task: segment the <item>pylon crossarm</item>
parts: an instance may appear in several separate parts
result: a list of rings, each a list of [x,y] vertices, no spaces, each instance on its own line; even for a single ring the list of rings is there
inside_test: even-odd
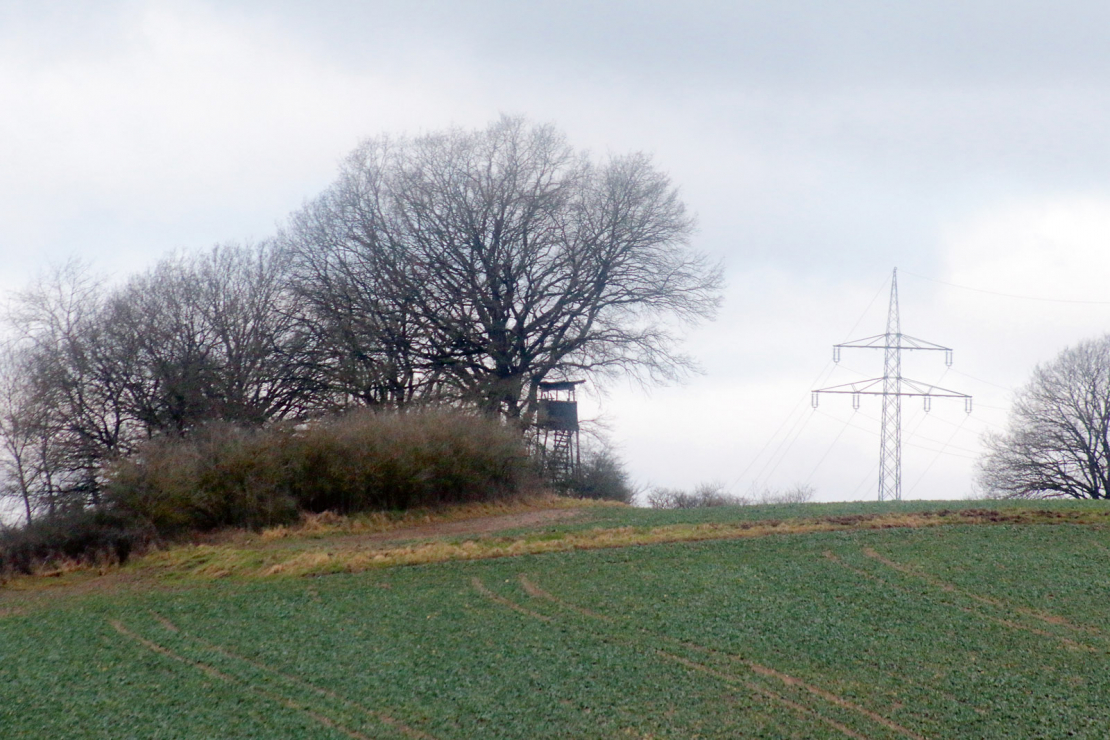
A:
[[[951,348],[904,334],[897,335],[898,341],[894,344],[890,344],[886,334],[882,334],[834,345],[834,350],[846,348],[891,349],[899,349],[911,351],[916,350],[926,350],[952,352]]]
[[[934,397],[971,398],[970,395],[909,379],[903,378],[901,380],[903,389],[898,395],[918,397],[925,396]]]
[[[901,334],[900,336],[902,343],[901,348],[908,350],[927,350],[953,352],[951,348],[931,342],[913,337],[906,334]]]
[[[812,393],[875,395],[896,395],[910,397],[917,397],[926,396],[937,397],[970,398],[970,395],[932,385],[906,378],[901,378],[901,390],[893,394],[882,390],[883,378],[874,378],[813,390]]]
[[[881,334],[834,345],[834,349],[845,348],[882,348],[886,343],[887,335]]]
[[[871,389],[882,386],[883,378],[874,378],[869,380],[855,381],[844,384],[833,386],[812,391],[814,393],[869,394],[882,395],[882,390],[876,391]]]

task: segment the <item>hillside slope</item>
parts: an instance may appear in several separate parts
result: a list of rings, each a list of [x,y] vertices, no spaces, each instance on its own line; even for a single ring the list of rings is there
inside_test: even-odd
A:
[[[441,738],[502,737],[766,737],[775,738],[1106,737],[1110,732],[1110,584],[1102,564],[1110,546],[1108,510],[1096,504],[952,505],[837,505],[656,513],[609,507],[542,517],[507,530],[487,521],[475,531],[434,531],[365,533],[339,521],[307,531],[214,542],[162,553],[101,578],[76,577],[63,589],[11,584],[0,598],[0,727],[13,737]],[[352,569],[341,553],[375,549],[459,555],[415,567],[389,567],[383,559]],[[331,554],[310,578],[266,564]],[[212,570],[215,559],[241,563],[249,552],[264,554],[236,569]],[[524,553],[545,543],[560,543],[550,552],[503,558],[513,546]]]

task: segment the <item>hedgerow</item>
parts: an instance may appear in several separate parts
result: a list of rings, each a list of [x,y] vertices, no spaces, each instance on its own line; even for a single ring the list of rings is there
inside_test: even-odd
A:
[[[530,486],[529,467],[518,432],[491,418],[454,411],[424,410],[397,414],[364,410],[300,425],[282,424],[254,430],[227,425],[210,425],[185,439],[163,438],[150,441],[134,456],[116,462],[108,471],[108,498],[117,509],[145,521],[164,533],[232,527],[258,528],[293,522],[301,512],[335,511],[344,514],[499,499],[519,494]]]

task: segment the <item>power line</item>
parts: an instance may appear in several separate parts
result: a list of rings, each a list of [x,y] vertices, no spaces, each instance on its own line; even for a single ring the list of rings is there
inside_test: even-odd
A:
[[[764,478],[763,474],[763,470],[766,470],[767,465],[779,454],[778,449],[772,455],[768,462],[758,476],[753,480],[753,487],[755,487],[762,478],[764,483],[775,473],[789,452],[800,437],[802,433],[813,417],[813,412],[799,419],[802,423],[793,437],[783,450],[777,461]],[[780,450],[784,444],[794,430],[792,429],[778,446]]]
[[[1009,408],[996,406],[987,404],[980,403],[975,406],[978,408],[983,408],[1000,411],[1004,411],[1009,412],[1010,410]]]
[[[978,293],[1013,299],[1066,304],[1085,305],[1105,305],[1110,306],[1110,301],[1095,301],[1029,296],[1005,293],[961,285],[903,270],[903,273],[917,278],[959,289]]]
[[[776,430],[767,440],[762,448],[749,462],[742,472],[737,476],[732,485],[734,486],[744,477],[783,430],[805,402],[805,396],[803,395]],[[831,373],[835,368],[834,363],[830,360],[818,375],[815,381],[826,382]],[[787,438],[801,419],[799,418],[787,433]],[[760,476],[766,468],[768,461],[760,471]],[[779,451],[777,447],[771,458]]]
[[[878,463],[877,461],[867,474],[853,490],[850,496],[854,496],[865,484],[869,482],[878,469]]]
[[[993,387],[1006,391],[1012,391],[1014,387],[1009,387],[1000,385],[957,370],[952,370],[952,372],[962,376]]]
[[[917,439],[927,442],[942,445],[948,445],[957,450],[975,455],[980,454],[980,450],[977,450],[954,445],[950,445],[951,440],[945,441],[918,434],[918,430],[930,416],[924,413],[918,422],[910,433],[904,436],[904,440]],[[881,420],[873,416],[857,411],[854,412],[871,421],[881,422]],[[964,420],[958,425],[948,422],[948,423],[962,428],[969,417],[965,416]]]
[[[802,406],[807,398],[804,394],[776,430],[767,440],[761,449],[749,462],[740,474],[735,478],[731,487],[740,482],[755,465]],[[802,427],[794,438],[795,443],[813,414],[810,414],[804,418],[795,419],[793,424],[760,470],[759,474],[752,481],[753,488],[762,477],[767,468],[801,422]],[[866,307],[845,335],[849,337],[853,334],[889,283],[885,277]],[[829,361],[809,386],[824,384],[836,369],[835,363]],[[775,472],[793,445],[792,441],[786,448],[782,456],[767,475],[768,479]]]
[[[1006,429],[1005,425],[1000,424],[986,420],[981,416],[973,417],[978,423],[1001,430],[1005,430]],[[963,423],[957,424],[939,416],[933,416],[933,420],[952,426],[963,426]],[[976,409],[984,407],[984,405],[980,403],[976,403]],[[968,431],[974,431],[969,428]]]
[[[867,306],[853,325],[845,335],[845,341],[848,341],[848,337],[852,336],[858,327],[879,297],[887,287],[890,282],[884,278],[882,283]]]
[[[960,454],[945,450],[943,454],[963,459],[974,460],[978,459],[978,452],[964,449],[965,452],[971,452],[974,454],[968,455]],[[936,453],[937,449],[932,447],[907,441],[903,441],[903,446]],[[870,428],[853,424],[849,424],[852,428],[863,432],[872,436],[881,437],[881,433]],[[831,414],[826,413],[818,409],[816,413],[841,423],[841,419]],[[939,440],[935,440],[936,444],[942,444]]]
[[[806,480],[804,485],[808,486],[813,477],[824,462],[849,425],[851,420],[850,416],[827,449],[824,454],[813,468]]]
[[[939,451],[937,453],[929,464],[923,471],[910,489],[909,493],[912,493],[921,482],[929,471],[937,461],[947,446],[947,444]],[[949,442],[958,434],[964,423],[961,423],[951,436]],[[962,422],[966,422],[968,417],[966,417]]]

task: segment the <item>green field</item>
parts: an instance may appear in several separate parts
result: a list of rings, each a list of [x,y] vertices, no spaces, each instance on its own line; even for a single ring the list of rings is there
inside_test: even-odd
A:
[[[1095,515],[1094,523],[989,523],[834,531],[634,546],[385,568],[316,577],[149,580],[104,590],[87,580],[44,598],[38,591],[10,591],[0,601],[0,738],[455,738],[494,737],[1037,738],[1110,736],[1110,535],[1097,504],[1024,505],[1070,515]],[[515,535],[542,538],[600,527],[653,527],[801,516],[849,516],[881,509],[860,505],[669,512],[598,509],[579,519]]]

